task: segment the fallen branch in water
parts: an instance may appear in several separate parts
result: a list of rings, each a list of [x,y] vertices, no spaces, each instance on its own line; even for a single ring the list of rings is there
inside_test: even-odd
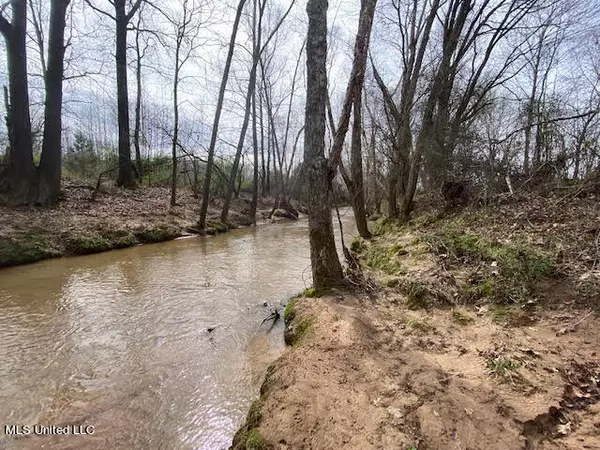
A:
[[[260,324],[259,327],[264,323],[270,320],[273,320],[273,323],[276,323],[280,318],[280,314],[278,310],[277,309],[273,309],[275,310],[272,310],[270,315],[263,319]]]

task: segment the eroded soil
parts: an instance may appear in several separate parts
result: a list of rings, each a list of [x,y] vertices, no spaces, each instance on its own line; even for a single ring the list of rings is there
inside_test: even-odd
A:
[[[594,193],[582,197],[577,192],[546,197],[520,197],[458,212],[420,214],[408,227],[379,221],[373,228],[379,236],[368,242],[357,240],[352,245],[369,281],[346,291],[335,292],[321,298],[294,299],[294,317],[286,331],[294,345],[270,367],[259,399],[234,442],[234,448],[249,448],[288,450],[296,449],[501,450],[600,450],[600,216],[600,205]]]
[[[600,449],[600,365],[597,352],[600,342],[600,320],[596,317],[547,315],[531,326],[507,327],[496,324],[487,314],[464,311],[473,320],[465,324],[458,323],[452,310],[408,311],[396,293],[389,291],[374,297],[341,294],[319,299],[300,299],[297,304],[297,318],[313,317],[313,325],[301,343],[288,351],[275,365],[267,379],[259,429],[267,441],[277,449],[482,449],[573,449]]]

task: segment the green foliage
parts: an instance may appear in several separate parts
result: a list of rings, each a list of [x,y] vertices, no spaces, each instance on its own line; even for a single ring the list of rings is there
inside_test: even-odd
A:
[[[499,305],[495,305],[490,311],[490,315],[493,322],[503,326],[512,324],[516,318],[516,314],[513,308],[505,306]]]
[[[490,266],[490,276],[485,277],[481,282],[465,288],[465,296],[467,301],[473,301],[486,297],[503,303],[524,301],[531,292],[536,283],[556,273],[556,266],[553,260],[521,242],[513,242],[506,244],[488,241],[478,236],[454,230],[448,230],[438,234],[425,236],[424,241],[428,243],[432,250],[439,254],[448,254],[460,259],[476,262],[484,262]]]
[[[283,313],[284,323],[288,324],[294,319],[295,315],[295,310],[294,310],[297,300],[297,298],[291,298],[288,302],[285,308]]]
[[[260,399],[256,399],[252,404],[248,412],[246,419],[246,425],[248,429],[257,428],[262,418],[262,414],[261,410],[264,402]]]
[[[264,450],[267,448],[267,444],[265,440],[258,429],[252,429],[248,434],[246,442],[245,450]]]
[[[219,221],[210,221],[208,222],[207,223],[207,233],[210,234],[218,234],[227,232],[229,230],[229,226]]]
[[[407,328],[417,331],[424,334],[429,333],[435,331],[435,327],[427,322],[414,318],[408,318],[405,323]]]
[[[456,309],[452,309],[452,321],[460,325],[466,325],[473,322],[474,320],[475,319],[465,312]]]
[[[112,244],[98,232],[85,232],[75,235],[70,238],[67,243],[67,248],[70,253],[79,255],[103,252],[113,248]]]
[[[287,324],[284,333],[284,339],[287,345],[294,346],[301,342],[305,337],[312,329],[314,321],[314,317],[310,316],[311,317],[306,317],[297,322],[293,321]]]
[[[396,277],[389,277],[378,280],[380,284],[385,287],[392,288],[396,287],[400,284],[401,280],[400,278]]]
[[[320,295],[318,291],[313,287],[311,287],[304,290],[302,295],[305,297],[310,298],[315,298],[320,297]]]
[[[497,357],[488,359],[486,365],[488,373],[493,376],[504,379],[508,378],[512,378],[513,373],[517,371],[521,367],[521,363],[515,360],[505,357]]]
[[[75,141],[73,145],[67,149],[63,159],[64,172],[66,177],[84,180],[92,182],[95,181],[100,173],[118,166],[118,160],[117,149],[110,147],[99,147],[89,138],[81,132],[75,133]],[[116,179],[116,170],[108,176]]]
[[[427,297],[429,293],[429,289],[424,283],[417,281],[410,280],[406,280],[402,285],[403,290],[407,296],[407,304],[410,309],[418,309],[427,307]]]
[[[359,236],[356,236],[352,241],[350,245],[350,249],[354,252],[359,253],[363,251],[364,247],[364,243],[363,239]]]
[[[123,248],[131,247],[137,243],[135,236],[132,231],[126,230],[104,230],[100,232],[100,233],[103,238],[110,242],[111,246],[116,249]]]
[[[143,243],[150,243],[161,242],[174,239],[180,235],[180,231],[174,227],[167,224],[160,224],[150,228],[136,231],[135,235],[138,240]]]
[[[400,229],[401,225],[397,222],[387,217],[380,217],[375,223],[373,227],[373,236],[380,236],[391,233]]]
[[[395,245],[389,248],[384,247],[381,243],[373,243],[367,247],[363,254],[362,259],[366,266],[373,270],[378,270],[383,272],[388,275],[396,275],[404,273],[398,257],[398,253],[401,248],[399,245]]]
[[[55,256],[59,256],[59,252],[52,246],[48,236],[35,234],[31,234],[25,238],[12,239],[14,238],[0,238],[0,267],[24,264]]]

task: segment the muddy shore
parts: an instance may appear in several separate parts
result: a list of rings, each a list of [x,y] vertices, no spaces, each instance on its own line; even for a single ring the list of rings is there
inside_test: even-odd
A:
[[[424,214],[407,227],[383,222],[374,225],[377,236],[371,242],[355,241],[353,245],[366,274],[380,286],[376,291],[332,291],[316,299],[314,290],[291,300],[285,312],[287,348],[283,356],[269,366],[259,395],[234,439],[231,449],[276,450],[308,449],[489,450],[561,450],[600,449],[600,271],[595,262],[600,210],[594,198],[572,199],[568,208],[551,198],[536,198],[448,215]]]
[[[0,205],[0,268],[30,263],[49,258],[97,253],[141,244],[168,241],[185,235],[222,233],[231,228],[252,225],[248,212],[251,198],[244,194],[233,200],[228,224],[221,223],[219,217],[221,204],[219,199],[214,199],[209,206],[206,230],[197,230],[194,226],[198,221],[200,202],[187,191],[181,191],[178,195],[178,205],[173,208],[169,207],[170,192],[167,188],[146,187],[132,190],[108,188],[98,194],[95,200],[91,201],[92,191],[84,186],[67,183],[64,187],[64,199],[54,208],[21,207],[16,209]],[[259,202],[258,221],[264,221],[271,208],[267,200]]]

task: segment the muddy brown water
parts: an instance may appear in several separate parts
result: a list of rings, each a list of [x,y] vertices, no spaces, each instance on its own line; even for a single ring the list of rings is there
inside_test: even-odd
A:
[[[270,323],[260,325],[262,319],[292,296],[311,284],[307,220],[284,223],[241,229],[216,237],[192,238],[81,257],[58,259],[0,271],[0,449],[226,449],[257,393],[268,363],[280,355],[284,347],[281,321],[271,328]],[[43,429],[9,429],[5,426],[38,425],[62,427],[69,435],[45,434]],[[355,233],[355,224],[350,212],[342,211],[347,240]],[[21,430],[24,435],[7,435]]]

